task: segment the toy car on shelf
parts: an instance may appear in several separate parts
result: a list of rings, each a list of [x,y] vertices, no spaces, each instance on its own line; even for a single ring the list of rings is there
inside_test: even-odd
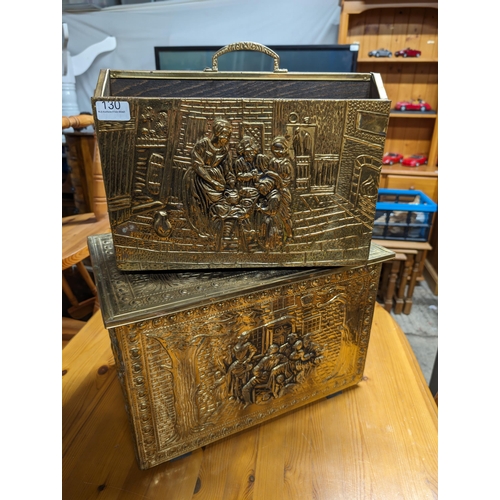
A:
[[[403,155],[396,153],[389,152],[384,154],[383,158],[382,163],[386,165],[392,165],[395,163],[401,163],[403,160]]]
[[[402,162],[402,165],[414,167],[417,167],[424,164],[427,164],[428,160],[427,155],[416,154],[404,158]]]
[[[386,49],[382,48],[380,49],[374,50],[369,52],[368,55],[370,57],[390,57],[392,56],[392,52]]]
[[[431,106],[425,101],[421,99],[409,101],[401,101],[397,102],[395,106],[395,110],[402,111],[420,111],[424,112],[427,111],[431,111]]]
[[[395,52],[396,57],[400,56],[405,57],[419,57],[421,56],[421,52],[420,50],[412,49],[408,47],[408,48],[400,50]]]

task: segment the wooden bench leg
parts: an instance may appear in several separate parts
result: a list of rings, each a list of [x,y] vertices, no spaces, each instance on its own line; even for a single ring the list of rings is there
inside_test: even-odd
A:
[[[407,260],[405,261],[400,274],[399,279],[399,285],[396,292],[394,312],[396,314],[402,314],[405,303],[405,293],[408,280],[413,262],[413,257],[411,254],[406,256]]]
[[[389,262],[384,262],[382,265],[381,275],[378,288],[378,292],[377,296],[380,301],[384,302],[385,297],[385,293],[389,278],[390,268],[391,263]]]
[[[385,294],[384,301],[384,306],[386,310],[390,312],[392,308],[393,304],[394,294],[396,288],[396,284],[401,262],[400,260],[394,260],[392,263],[389,276],[387,287]]]
[[[420,267],[424,253],[424,251],[419,251],[415,257],[414,264],[408,287],[408,290],[406,296],[405,303],[403,311],[404,314],[410,314],[412,306],[412,299],[417,280],[420,274]]]

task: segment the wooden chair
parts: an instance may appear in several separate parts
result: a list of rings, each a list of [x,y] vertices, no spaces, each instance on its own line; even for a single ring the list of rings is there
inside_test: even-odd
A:
[[[95,285],[84,263],[89,256],[87,241],[88,236],[110,232],[109,220],[107,210],[107,206],[102,175],[102,170],[97,143],[94,139],[94,151],[92,165],[92,212],[74,215],[62,218],[62,289],[72,305],[68,310],[71,318],[63,318],[63,345],[73,337],[84,323],[69,320],[81,320],[98,309],[97,293]],[[79,301],[73,292],[63,271],[75,266],[92,293],[92,297],[83,301]],[[62,118],[62,130],[71,127],[76,130],[81,129],[93,124],[93,117],[89,115],[79,115],[75,116]]]

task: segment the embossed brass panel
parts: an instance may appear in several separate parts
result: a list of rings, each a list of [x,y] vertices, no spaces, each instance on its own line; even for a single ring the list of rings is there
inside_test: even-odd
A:
[[[363,375],[381,264],[394,256],[393,252],[372,244],[368,262],[358,267],[330,268],[300,268],[198,272],[170,271],[158,273],[133,273],[119,270],[116,265],[112,235],[106,234],[89,238],[89,245],[104,321],[109,333],[132,427],[139,467],[148,468],[358,383]]]
[[[360,264],[368,258],[390,106],[378,74],[291,73],[279,68],[279,57],[267,48],[250,42],[228,46],[215,55],[213,67],[204,72],[124,71],[102,70],[92,101],[111,225],[118,266],[121,270],[144,270],[335,266]],[[217,70],[217,58],[234,49],[259,50],[275,58],[275,71],[268,73],[246,72],[222,73]]]

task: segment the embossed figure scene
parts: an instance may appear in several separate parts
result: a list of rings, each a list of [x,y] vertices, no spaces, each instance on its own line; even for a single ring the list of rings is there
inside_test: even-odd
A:
[[[377,101],[273,100],[244,99],[223,100],[177,99],[151,100],[131,103],[131,122],[100,122],[99,138],[101,150],[107,151],[107,143],[114,146],[102,160],[111,223],[120,269],[182,269],[182,264],[201,265],[207,262],[222,265],[328,265],[363,261],[367,257],[377,195],[387,120],[382,103]]]
[[[214,241],[216,250],[224,250],[234,248],[233,243],[240,244],[243,250],[255,249],[255,245],[264,250],[276,250],[293,237],[290,205],[291,197],[289,186],[292,178],[293,168],[287,152],[287,140],[283,137],[278,137],[273,140],[271,147],[273,155],[271,159],[260,153],[257,143],[252,136],[243,136],[236,147],[237,157],[233,162],[226,146],[231,134],[231,124],[226,120],[217,118],[214,122],[214,136],[212,140],[204,138],[197,142],[193,149],[193,161],[192,168],[187,170],[185,180],[185,205],[188,209],[190,223],[200,236],[209,238]]]
[[[296,333],[292,331],[292,324],[282,325],[282,331],[288,331],[286,342],[281,345],[274,343],[270,344],[264,354],[258,354],[258,349],[250,340],[250,332],[244,332],[238,337],[236,345],[231,347],[231,363],[225,367],[225,371],[218,372],[219,376],[216,386],[223,383],[229,386],[230,399],[240,401],[246,406],[252,403],[264,402],[272,398],[277,398],[286,393],[306,378],[310,370],[321,361],[320,347],[311,340],[311,334],[307,334],[302,338]]]

